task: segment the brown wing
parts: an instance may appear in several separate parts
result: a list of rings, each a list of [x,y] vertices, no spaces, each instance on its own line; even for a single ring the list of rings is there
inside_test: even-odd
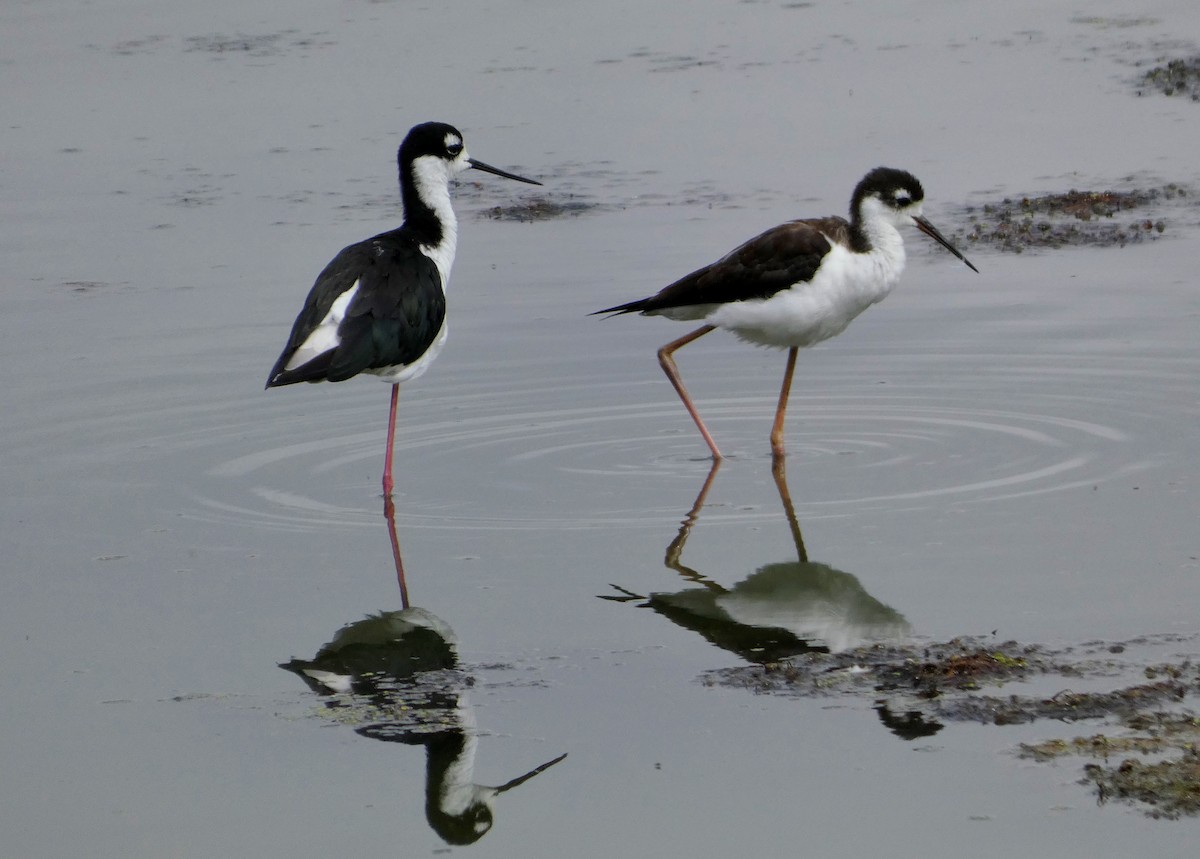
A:
[[[850,241],[850,225],[840,216],[793,221],[777,226],[746,242],[716,262],[689,274],[666,287],[654,296],[597,312],[606,313],[650,312],[675,307],[721,303],[767,298],[795,284],[811,280],[831,246],[830,240],[844,245]]]

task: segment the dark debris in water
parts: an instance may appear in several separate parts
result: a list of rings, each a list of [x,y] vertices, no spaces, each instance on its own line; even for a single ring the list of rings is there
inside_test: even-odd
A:
[[[1162,681],[1157,683],[1136,685],[1104,693],[1077,692],[1065,690],[1046,698],[1014,695],[1006,697],[992,696],[974,696],[945,702],[939,708],[939,715],[957,721],[971,721],[1001,725],[1031,722],[1043,719],[1052,719],[1070,722],[1139,713],[1143,708],[1182,701],[1190,691],[1186,685],[1172,681]]]
[[[1161,820],[1200,815],[1200,719],[1188,711],[1176,712],[1155,710],[1148,712],[1135,711],[1122,717],[1120,733],[1101,733],[1067,740],[1055,739],[1033,744],[1020,744],[1020,756],[1039,761],[1049,761],[1068,756],[1089,757],[1101,762],[1085,764],[1081,783],[1094,786],[1099,803],[1122,802],[1143,808],[1147,816]]]
[[[1005,198],[999,202],[965,209],[963,216],[971,225],[951,238],[961,245],[984,245],[1004,251],[1019,253],[1025,250],[1082,246],[1120,247],[1157,239],[1171,224],[1166,212],[1184,205],[1196,205],[1191,191],[1182,185],[1171,183],[1148,189],[1084,191],[1077,190],[1031,197]]]
[[[596,209],[598,205],[575,199],[564,201],[554,200],[547,197],[532,197],[513,204],[495,206],[481,211],[481,216],[495,220],[526,222],[549,220],[577,216]]]
[[[1185,96],[1196,102],[1200,102],[1200,56],[1183,59],[1172,59],[1145,72],[1138,82],[1138,95],[1147,90],[1153,90],[1168,96]]]
[[[113,53],[127,56],[137,54],[150,53],[162,44],[167,37],[160,35],[153,35],[148,37],[123,41],[116,44],[112,47]]]
[[[291,49],[305,49],[323,47],[334,44],[322,34],[305,35],[294,29],[287,29],[277,32],[253,34],[239,33],[231,34],[217,33],[185,38],[185,51],[207,53],[219,57],[231,55],[246,55],[254,57],[263,57],[279,55]]]
[[[881,692],[898,693],[931,702],[940,700],[948,694],[975,690],[1048,672],[1067,673],[1071,668],[1054,662],[1052,654],[1036,646],[1023,646],[1013,642],[985,645],[974,639],[964,638],[918,648],[894,644],[873,644],[835,653],[807,653],[783,662],[721,670],[705,675],[705,682],[714,685],[748,688],[758,693],[774,693],[807,696],[861,692]]]
[[[1105,730],[1085,736],[1020,745],[1019,756],[1047,762],[1067,756],[1090,757],[1100,762],[1085,765],[1081,783],[1092,786],[1100,803],[1119,801],[1143,809],[1149,817],[1168,819],[1200,815],[1200,719],[1184,705],[1200,692],[1200,666],[1186,658],[1149,665],[1137,665],[1124,661],[1128,645],[1180,644],[1181,638],[1164,636],[1118,643],[1094,642],[1060,650],[1014,642],[993,643],[969,637],[920,647],[876,643],[837,653],[809,652],[784,661],[711,671],[700,678],[707,685],[747,689],[759,694],[812,698],[855,696],[869,700],[886,728],[903,739],[914,740],[938,733],[948,721],[1008,726],[1049,720],[1059,723],[1099,722]],[[1058,678],[1069,687],[1047,696],[997,693],[1001,687]],[[1112,688],[1082,692],[1068,688],[1107,680]],[[1140,682],[1125,685],[1115,681],[1136,671]]]

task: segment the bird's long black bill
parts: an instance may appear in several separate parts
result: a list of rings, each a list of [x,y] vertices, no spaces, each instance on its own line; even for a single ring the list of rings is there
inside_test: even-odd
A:
[[[537,767],[533,770],[500,786],[495,789],[498,794],[507,791],[520,785],[565,759],[568,755],[565,753],[560,756]]]
[[[970,268],[974,271],[978,273],[978,269],[933,226],[929,221],[922,217],[914,217],[913,219],[917,227],[924,233],[936,241],[962,261]]]
[[[476,169],[506,178],[534,185],[541,186],[540,182],[511,173],[469,157],[468,162],[470,166]]]

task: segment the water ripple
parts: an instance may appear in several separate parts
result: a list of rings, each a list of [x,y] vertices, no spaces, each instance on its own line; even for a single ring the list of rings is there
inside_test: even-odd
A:
[[[1068,367],[1031,366],[1027,357],[1003,370],[990,361],[986,372],[1021,384],[1000,409],[977,369],[965,366],[929,385],[918,368],[884,386],[863,387],[861,382],[826,380],[834,394],[793,395],[788,430],[789,467],[805,487],[796,503],[801,516],[839,516],[879,507],[988,503],[1097,485],[1159,466],[1139,442],[1180,378],[1165,367],[1140,369],[1136,396],[1114,394],[1111,373],[1072,366],[1060,356],[1054,360]],[[441,387],[403,414],[395,456],[410,482],[398,479],[397,522],[403,528],[523,530],[661,526],[679,515],[638,488],[671,480],[691,481],[708,467],[704,448],[683,411],[664,386],[645,387],[642,380],[611,380],[600,386],[569,380],[544,385],[510,383],[489,389]],[[383,390],[368,385],[298,421],[296,400],[277,399],[244,425],[213,428],[222,441],[209,448],[204,490],[193,494],[195,516],[269,527],[311,529],[375,525],[377,518],[377,478],[383,445]],[[766,388],[761,395],[700,398],[699,408],[735,464],[740,461],[764,475],[769,461],[767,438],[774,398]],[[771,518],[768,508],[715,511],[710,521],[743,522]],[[631,394],[639,399],[658,394],[654,402],[612,403]],[[707,387],[720,387],[719,375],[704,380]],[[727,389],[742,388],[731,376]]]

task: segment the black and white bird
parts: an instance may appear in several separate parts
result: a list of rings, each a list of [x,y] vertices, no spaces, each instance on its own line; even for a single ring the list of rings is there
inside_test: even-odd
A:
[[[450,181],[469,167],[536,186],[542,183],[510,173],[469,157],[460,131],[446,123],[428,122],[411,128],[398,150],[399,180],[404,219],[399,227],[346,247],[319,274],[292,329],[287,344],[268,376],[267,388],[303,382],[342,381],[367,372],[393,384],[383,480],[384,496],[392,494],[392,459],[399,384],[421,376],[437,356],[447,339],[445,291],[456,250],[458,224],[450,199]]]
[[[837,216],[790,221],[769,230],[734,249],[721,259],[682,278],[650,297],[601,310],[595,314],[638,313],[684,321],[704,321],[701,327],[659,349],[659,361],[717,461],[723,457],[691,400],[672,357],[675,351],[717,328],[727,329],[746,342],[790,350],[770,440],[775,459],[784,456],[783,423],[798,350],[840,334],[856,316],[891,293],[904,269],[906,256],[899,227],[910,223],[942,245],[974,271],[978,271],[922,214],[924,192],[920,183],[910,172],[881,166],[870,171],[856,186],[850,202],[850,221]]]

